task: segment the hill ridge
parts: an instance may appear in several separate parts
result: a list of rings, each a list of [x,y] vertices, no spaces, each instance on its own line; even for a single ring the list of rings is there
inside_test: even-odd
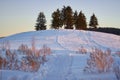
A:
[[[117,35],[104,33],[91,31],[77,30],[45,30],[41,31],[32,31],[20,33],[9,36],[5,38],[0,39],[0,43],[4,42],[5,41],[9,41],[11,45],[11,48],[16,49],[21,44],[28,44],[26,45],[31,46],[30,44],[33,38],[35,38],[36,46],[37,47],[39,48],[40,47],[45,44],[46,45],[53,49],[54,50],[64,50],[77,51],[79,48],[84,47],[88,49],[89,51],[92,47],[93,48],[97,47],[95,48],[105,49],[110,48],[112,50],[120,50],[120,46],[119,42],[120,40],[120,36]]]

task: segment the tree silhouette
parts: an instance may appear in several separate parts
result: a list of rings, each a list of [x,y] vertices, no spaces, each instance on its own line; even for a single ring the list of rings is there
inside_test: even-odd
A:
[[[64,19],[65,25],[65,29],[73,29],[73,27],[74,21],[72,8],[69,6],[68,5],[65,9],[65,14]]]
[[[35,30],[38,30],[36,31],[41,30],[46,30],[46,24],[45,26],[46,20],[45,16],[43,12],[40,12],[38,17],[36,21],[37,21],[35,28]]]
[[[92,28],[97,28],[98,23],[97,16],[96,18],[95,14],[93,14],[90,19],[89,27],[90,25],[91,27]]]
[[[76,26],[75,26],[77,30],[82,30],[80,29],[84,30],[87,29],[86,17],[85,16],[82,12],[81,10],[80,12],[77,19],[76,24]]]
[[[66,7],[64,5],[61,11],[61,14],[62,26],[65,26],[66,24],[66,16],[65,11],[66,13]]]
[[[69,6],[65,7],[65,5],[62,9],[62,10],[57,9],[57,10],[52,13],[52,23],[51,28],[59,29],[59,28],[64,26],[65,29],[73,29],[74,21],[73,12],[71,7]]]
[[[51,28],[58,29],[61,27],[62,27],[62,26],[61,13],[59,9],[56,10],[56,11],[52,13],[52,23]]]
[[[74,13],[74,17],[73,15],[74,19],[74,26],[77,27],[77,25],[78,13],[76,10]]]

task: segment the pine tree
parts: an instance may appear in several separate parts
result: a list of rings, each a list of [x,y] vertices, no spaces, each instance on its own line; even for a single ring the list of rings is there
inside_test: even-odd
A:
[[[76,29],[78,30],[82,30],[80,29],[84,30],[87,29],[86,17],[85,16],[82,12],[83,11],[81,11],[78,16],[76,23]]]
[[[61,11],[61,16],[62,26],[65,26],[66,24],[66,16],[65,11],[66,13],[66,7],[64,5]]]
[[[56,11],[52,13],[52,19],[53,17],[52,21],[52,25],[51,28],[58,29],[61,27],[62,27],[62,26],[61,13],[59,9],[56,10]]]
[[[90,19],[89,27],[90,25],[92,29],[93,28],[97,28],[98,25],[98,21],[96,16],[94,15],[96,14],[93,14]]]
[[[74,25],[76,28],[77,25],[78,13],[76,10],[74,13],[74,17],[73,15],[74,19]]]
[[[69,6],[68,6],[63,9],[65,9],[64,12],[64,19],[65,29],[73,29],[74,20],[73,17],[73,12],[71,7]]]
[[[35,30],[38,30],[36,31],[41,30],[46,30],[46,24],[45,26],[46,20],[45,16],[43,12],[40,12],[38,17],[36,21],[37,21],[35,28]]]

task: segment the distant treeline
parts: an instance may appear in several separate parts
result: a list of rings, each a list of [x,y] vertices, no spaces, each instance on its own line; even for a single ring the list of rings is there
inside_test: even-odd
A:
[[[69,29],[82,30],[97,31],[101,32],[110,33],[118,35],[120,35],[120,29],[116,28],[105,27],[103,28],[99,27],[101,28],[98,28],[99,22],[98,24],[98,20],[94,12],[93,14],[90,18],[89,23],[87,23],[86,17],[84,13],[81,11],[83,10],[79,11],[73,11],[73,9],[69,6],[63,6],[62,10],[61,8],[60,10],[59,8],[54,11],[53,12],[51,15],[52,18],[50,28],[53,29],[62,29],[60,28]],[[35,29],[36,31],[41,30],[45,30],[47,29],[46,22],[47,21],[45,17],[44,12],[40,12],[36,21],[37,21],[35,27]],[[89,29],[88,27],[89,25]]]
[[[1,39],[5,37],[0,37],[0,39]]]
[[[120,29],[116,28],[88,28],[88,30],[93,31],[103,32],[108,33],[119,35],[120,35]]]
[[[89,26],[91,27],[89,28],[97,28],[98,24],[98,21],[96,16],[94,12],[90,17],[90,20],[88,24],[87,25],[87,20],[85,14],[81,11],[83,10],[79,11],[81,10],[77,11],[78,10],[74,11],[73,11],[72,7],[68,6],[63,6],[63,8],[59,9],[59,8],[52,12],[51,17],[52,17],[51,22],[50,28],[53,29],[58,29],[62,28],[67,29],[71,29],[82,30],[86,30],[88,25]],[[35,26],[34,26],[36,31],[41,30],[45,30],[47,29],[46,22],[47,22],[46,18],[44,14],[44,12],[40,12],[37,18]]]

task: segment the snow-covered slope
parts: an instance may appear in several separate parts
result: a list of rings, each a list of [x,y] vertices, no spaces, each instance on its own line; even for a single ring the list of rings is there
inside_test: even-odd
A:
[[[97,32],[78,30],[47,30],[43,31],[38,31],[26,32],[18,34],[13,35],[2,39],[0,39],[0,44],[5,43],[3,42],[8,41],[11,47],[9,48],[13,49],[17,49],[21,44],[27,44],[30,48],[33,39],[35,40],[35,44],[37,48],[41,48],[44,44],[51,48],[52,50],[52,54],[46,58],[48,58],[48,60],[45,64],[41,66],[38,72],[33,73],[17,71],[4,71],[6,70],[0,71],[2,75],[2,77],[0,74],[0,80],[41,80],[117,80],[114,74],[115,73],[111,73],[93,74],[85,74],[83,70],[85,67],[87,63],[87,60],[89,56],[88,54],[76,54],[76,51],[78,51],[78,49],[82,47],[86,48],[88,52],[92,50],[91,49],[96,47],[97,48],[104,50],[108,49],[109,47],[113,53],[120,50],[120,36],[115,35],[111,34]]]
[[[14,49],[18,48],[19,45],[24,44],[28,44],[26,45],[31,46],[32,39],[34,38],[36,43],[36,45],[38,48],[43,45],[44,45],[44,44],[48,46],[53,50],[65,50],[76,51],[82,46],[88,49],[89,51],[89,49],[97,47],[97,48],[106,49],[110,48],[110,49],[114,51],[119,50],[120,50],[120,36],[115,35],[111,34],[96,32],[89,31],[85,31],[81,30],[82,31],[72,30],[46,30],[44,31],[38,31],[26,32],[18,34],[13,35],[2,39],[0,39],[0,43],[7,41],[9,41],[11,48]]]

